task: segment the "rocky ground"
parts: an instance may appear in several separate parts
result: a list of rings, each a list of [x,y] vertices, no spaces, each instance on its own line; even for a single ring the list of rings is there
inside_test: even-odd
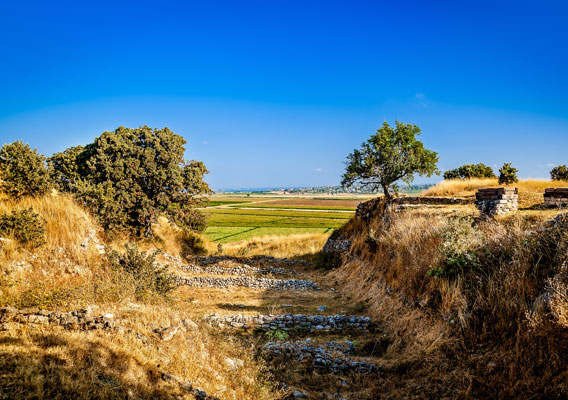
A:
[[[347,299],[342,299],[326,281],[323,273],[315,270],[305,261],[267,257],[240,258],[211,256],[194,258],[191,264],[185,264],[179,259],[167,257],[172,269],[178,273],[178,284],[191,286],[197,290],[216,290],[215,297],[224,302],[222,311],[202,315],[201,322],[223,331],[225,335],[240,335],[247,332],[256,335],[261,339],[258,345],[258,355],[268,361],[278,382],[278,387],[285,390],[285,398],[338,399],[357,399],[370,398],[365,394],[355,394],[363,378],[370,379],[380,373],[381,367],[374,354],[366,354],[364,343],[372,337],[375,328],[372,320],[356,311]],[[337,378],[346,393],[316,390],[318,377],[325,381]],[[232,302],[234,291],[244,287],[252,290],[239,298],[239,303]],[[281,310],[291,309],[301,312],[267,313],[262,311]],[[259,305],[259,299],[264,297],[266,304]],[[283,276],[294,276],[294,279],[282,279]],[[310,377],[306,383],[305,375]]]

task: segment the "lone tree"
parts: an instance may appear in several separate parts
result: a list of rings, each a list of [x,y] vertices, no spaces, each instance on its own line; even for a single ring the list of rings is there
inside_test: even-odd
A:
[[[421,132],[420,128],[413,124],[407,124],[397,121],[394,129],[386,121],[381,128],[357,149],[348,155],[346,163],[346,171],[342,177],[342,186],[349,187],[357,183],[374,190],[382,188],[388,201],[392,200],[391,189],[396,190],[395,182],[401,180],[409,184],[414,180],[414,174],[429,177],[438,173],[437,164],[439,158],[436,152],[425,149],[422,142],[416,138]]]
[[[500,172],[499,179],[499,184],[506,184],[504,185],[512,184],[518,182],[517,174],[518,170],[516,168],[512,167],[511,163],[504,163],[504,164],[499,171]]]

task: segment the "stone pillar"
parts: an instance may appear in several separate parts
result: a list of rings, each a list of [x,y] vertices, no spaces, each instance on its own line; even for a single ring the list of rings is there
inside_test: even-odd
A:
[[[546,188],[544,195],[544,205],[548,207],[560,208],[564,207],[568,207],[568,188]]]
[[[488,188],[486,189],[479,189],[476,195],[475,203],[482,216],[492,216],[505,214],[511,212],[516,211],[518,206],[518,188]]]

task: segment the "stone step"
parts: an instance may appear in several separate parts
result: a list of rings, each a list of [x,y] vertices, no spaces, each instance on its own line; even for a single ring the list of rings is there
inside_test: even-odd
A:
[[[221,327],[240,328],[257,328],[264,331],[277,330],[288,331],[294,329],[312,332],[337,332],[347,330],[367,331],[371,323],[370,317],[361,316],[335,315],[310,315],[296,314],[266,315],[245,316],[240,314],[232,315],[224,315],[214,314],[204,316],[203,320],[213,326]]]
[[[196,256],[191,259],[196,264],[203,266],[225,262],[231,262],[240,264],[257,265],[273,265],[298,266],[303,267],[310,266],[309,262],[302,260],[298,260],[286,258],[278,258],[270,256],[259,255],[257,256],[247,257],[225,256]]]
[[[355,349],[352,342],[336,342],[334,341],[321,345],[314,343],[309,339],[304,341],[288,342],[269,342],[264,345],[262,351],[267,359],[281,358],[290,359],[301,362],[309,361],[313,369],[320,373],[331,373],[335,374],[352,372],[362,374],[369,374],[378,373],[380,368],[369,360],[354,359],[350,357],[353,353]]]
[[[257,278],[253,277],[212,277],[204,276],[190,277],[176,276],[176,284],[180,286],[184,285],[192,287],[205,287],[226,288],[234,286],[258,289],[283,290],[321,290],[318,286],[310,281],[295,279],[289,279],[285,280],[281,279]]]
[[[270,266],[264,267],[253,267],[246,264],[228,267],[224,267],[216,265],[209,266],[185,265],[176,265],[176,267],[186,272],[198,274],[227,275],[245,276],[254,275],[297,275],[298,273],[293,270],[282,268],[278,268]]]

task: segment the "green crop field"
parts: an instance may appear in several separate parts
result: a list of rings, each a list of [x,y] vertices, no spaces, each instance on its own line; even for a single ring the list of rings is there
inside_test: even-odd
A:
[[[211,240],[218,243],[225,243],[249,239],[253,237],[272,235],[285,235],[301,233],[325,233],[342,226],[354,213],[326,211],[265,210],[236,209],[226,208],[207,208],[202,210],[207,217],[208,227],[204,234]]]

